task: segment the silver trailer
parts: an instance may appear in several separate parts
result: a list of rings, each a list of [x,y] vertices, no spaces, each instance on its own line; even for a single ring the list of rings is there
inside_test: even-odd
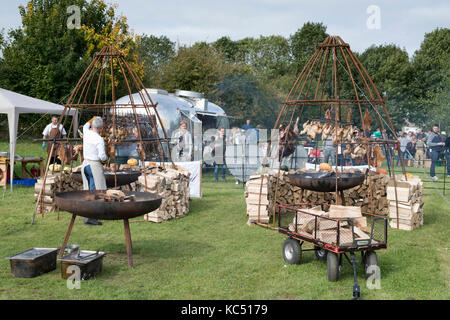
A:
[[[216,129],[220,127],[229,128],[229,120],[224,110],[219,106],[207,100],[202,93],[177,89],[175,93],[169,93],[165,90],[160,89],[148,88],[147,90],[153,102],[156,106],[162,123],[157,119],[159,126],[158,133],[160,138],[165,138],[161,128],[161,123],[164,127],[168,138],[171,138],[172,134],[178,129],[181,121],[185,119],[188,124],[188,131],[192,134],[194,147],[192,160],[202,160],[202,133],[209,129]],[[116,104],[131,104],[129,95],[117,99]],[[138,92],[132,95],[135,105],[143,104],[141,96]],[[128,108],[124,108],[118,111],[118,115],[129,116],[132,110]],[[143,116],[147,116],[145,109],[137,107],[136,112]],[[152,107],[150,110],[154,116]],[[146,98],[145,92],[142,96]],[[150,101],[145,102],[150,103]]]

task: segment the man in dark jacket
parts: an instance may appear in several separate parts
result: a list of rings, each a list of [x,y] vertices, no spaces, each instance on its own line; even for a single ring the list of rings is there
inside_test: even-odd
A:
[[[414,137],[413,137],[410,142],[407,143],[406,149],[409,157],[408,158],[408,162],[407,166],[412,166],[411,160],[412,161],[413,161],[415,157],[416,151],[416,141]]]
[[[435,172],[435,167],[441,153],[445,144],[442,139],[441,135],[439,133],[439,127],[437,124],[433,126],[433,130],[431,133],[428,137],[427,141],[427,145],[430,150],[431,159],[430,176],[432,180],[438,180],[438,177],[436,177]]]

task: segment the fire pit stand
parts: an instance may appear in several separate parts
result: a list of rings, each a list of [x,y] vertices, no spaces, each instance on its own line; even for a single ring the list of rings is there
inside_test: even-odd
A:
[[[61,248],[65,248],[69,238],[77,215],[100,220],[123,220],[126,245],[129,266],[133,268],[132,249],[132,243],[129,223],[129,219],[136,217],[155,210],[161,205],[162,198],[159,195],[145,192],[137,192],[123,191],[128,196],[134,196],[134,201],[124,202],[107,202],[94,200],[96,196],[104,191],[74,191],[55,194],[56,203],[60,209],[73,213]],[[59,257],[61,260],[64,250],[60,250]]]
[[[126,247],[128,259],[128,265],[129,267],[133,267],[132,249],[132,242],[130,228],[128,219],[123,219],[124,223],[124,231],[125,235]],[[75,221],[76,215],[77,214],[72,214],[72,217],[69,223],[69,225],[62,245],[61,248],[65,248],[66,247]],[[65,250],[60,250],[60,252],[58,257],[60,260],[63,256]]]

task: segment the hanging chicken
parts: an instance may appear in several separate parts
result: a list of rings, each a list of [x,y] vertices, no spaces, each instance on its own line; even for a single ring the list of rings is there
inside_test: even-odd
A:
[[[385,157],[379,145],[374,146],[376,147],[371,148],[369,155],[369,163],[370,165],[378,168],[381,167],[383,161]]]

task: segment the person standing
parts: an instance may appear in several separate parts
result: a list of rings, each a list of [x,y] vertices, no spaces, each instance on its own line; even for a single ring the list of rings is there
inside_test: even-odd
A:
[[[323,147],[324,156],[323,161],[324,163],[328,163],[329,159],[331,158],[332,165],[334,166],[335,164],[336,159],[335,150],[335,146],[333,143],[331,135],[330,136],[329,135],[325,141],[324,140]]]
[[[172,135],[172,144],[175,145],[172,153],[172,157],[175,157],[174,161],[191,161],[192,147],[192,136],[187,129],[187,122],[184,120],[180,122],[179,129],[174,131]]]
[[[102,161],[103,162],[107,160],[107,156],[105,150],[105,146],[103,138],[100,136],[103,126],[103,120],[99,117],[94,117],[83,126],[83,153],[84,159],[81,170],[83,182],[83,190],[107,190]],[[84,224],[89,225],[99,225],[103,224],[95,219],[85,218],[84,220]]]
[[[408,156],[408,166],[410,167],[412,166],[411,161],[414,160],[416,152],[416,141],[414,137],[412,137],[410,143],[409,141],[406,147],[407,152]]]
[[[344,166],[345,164],[343,152],[345,149],[345,145],[341,144],[338,145],[337,163],[338,166]]]
[[[430,151],[431,161],[430,172],[430,176],[432,180],[438,180],[438,177],[436,177],[435,172],[435,167],[440,155],[441,151],[442,151],[444,146],[445,146],[445,142],[442,141],[442,137],[439,133],[439,127],[436,123],[433,127],[433,131],[431,133],[428,137],[427,141],[427,145]]]
[[[218,131],[218,134],[214,141],[213,153],[214,161],[214,167],[215,167],[214,171],[215,181],[218,182],[218,179],[219,167],[222,167],[222,182],[226,182],[225,174],[226,168],[225,160],[226,144],[226,140],[225,129],[226,128],[220,127]]]
[[[399,155],[397,159],[397,167],[399,164],[400,156],[400,152],[403,159],[403,160],[407,160],[410,159],[410,158],[406,150],[406,148],[408,144],[411,140],[410,139],[406,134],[404,131],[401,136],[398,139],[400,143],[400,146]]]
[[[415,167],[419,167],[422,168],[424,167],[424,163],[426,152],[425,148],[426,150],[425,137],[424,139],[423,135],[421,139],[417,139],[416,144],[415,164]]]
[[[256,127],[257,141],[259,144],[260,140],[260,131],[262,128],[262,126],[258,124]]]
[[[447,170],[447,177],[449,177],[450,179],[450,135],[446,138],[445,143],[445,147],[444,145],[445,151],[446,166]]]
[[[380,130],[380,128],[377,128],[375,132],[373,134],[374,137],[380,139],[382,138],[382,134]]]
[[[430,129],[428,129],[427,133],[425,135],[426,138],[425,141],[428,141],[428,139],[432,133],[433,131]],[[430,147],[429,149],[427,146],[426,151],[426,155],[427,159],[431,159]]]
[[[248,119],[246,120],[246,124],[243,125],[242,129],[245,130],[253,129],[253,126],[251,125],[251,121],[252,120]]]
[[[58,118],[54,115],[51,120],[51,123],[46,126],[42,133],[43,139],[47,139],[62,138],[60,137],[66,138],[67,134],[62,124],[58,125]],[[56,163],[61,165],[61,160],[57,156],[60,145],[59,143],[56,143],[51,154],[50,153],[52,148],[53,142],[49,142],[48,144],[44,141],[42,145],[43,149],[47,145],[47,157],[50,158],[50,164]]]
[[[421,131],[423,130],[419,128],[417,132],[417,140],[421,140],[421,139],[425,138],[425,134]]]

